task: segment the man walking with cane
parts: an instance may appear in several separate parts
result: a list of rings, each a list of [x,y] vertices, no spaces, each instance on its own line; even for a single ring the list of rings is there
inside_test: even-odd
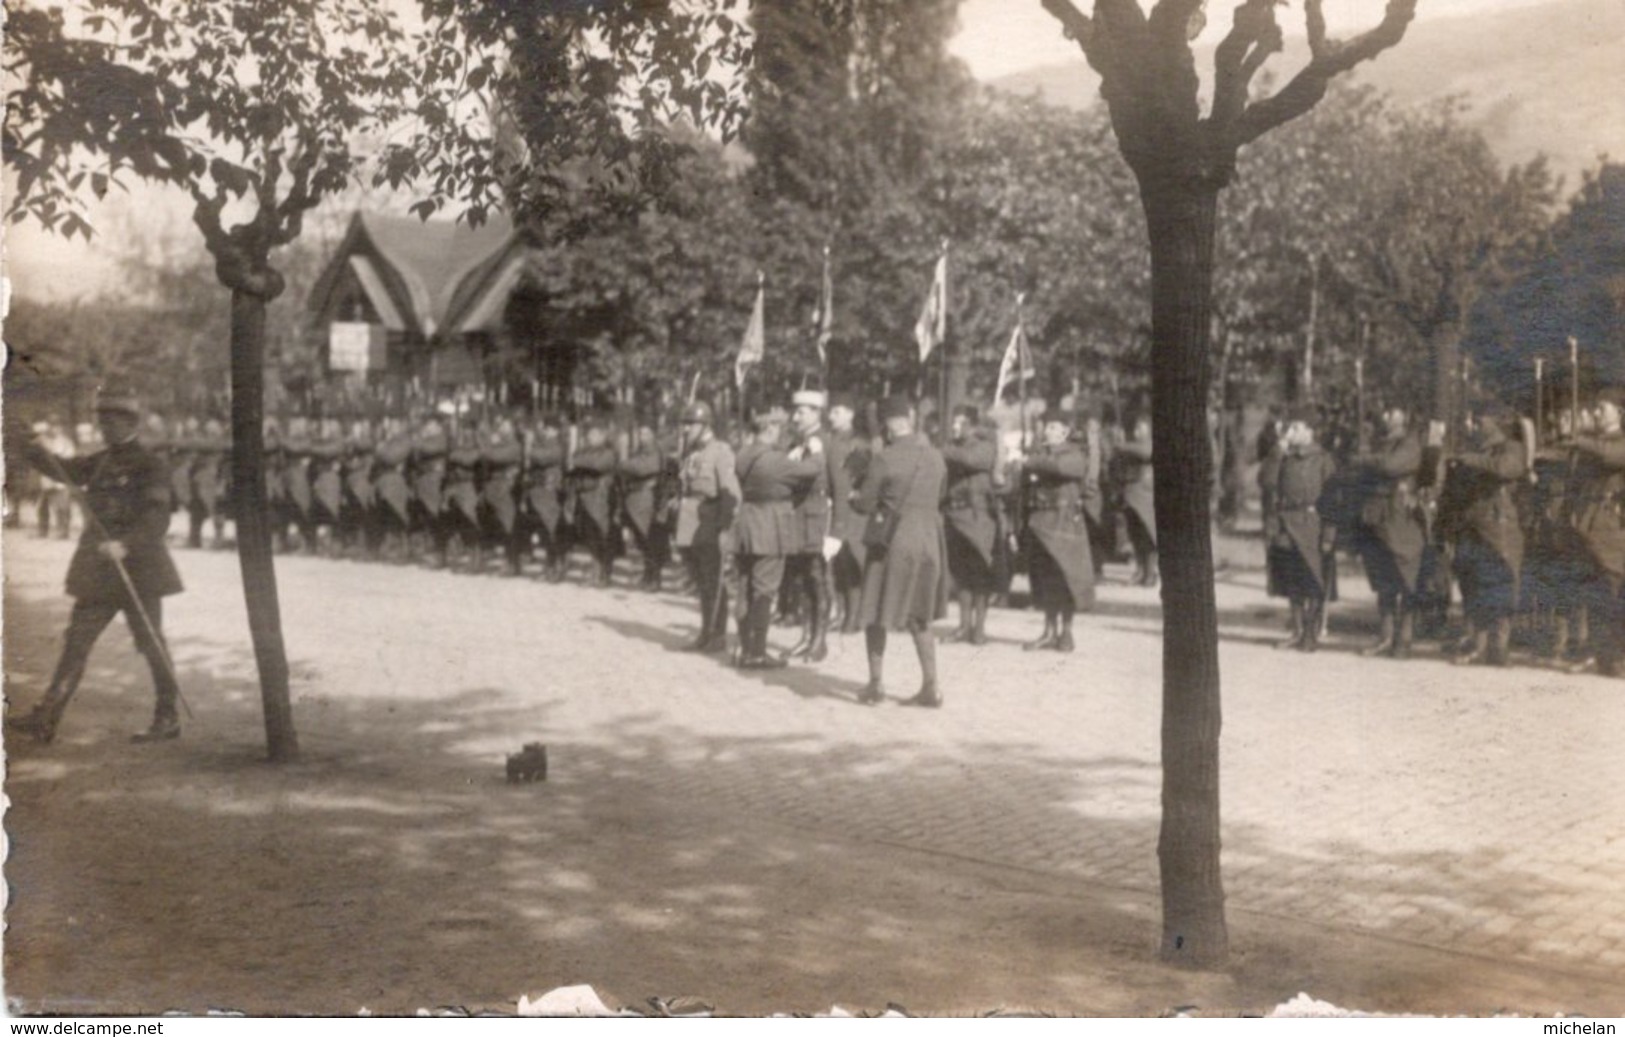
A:
[[[44,473],[73,485],[85,512],[84,530],[67,574],[66,592],[75,599],[61,656],[43,700],[27,716],[6,722],[10,732],[50,743],[79,683],[96,640],[117,613],[124,612],[139,651],[148,659],[156,690],[156,709],[150,727],[132,738],[139,743],[166,740],[179,736],[179,686],[161,629],[161,598],[182,591],[181,582],[164,542],[170,515],[169,475],[163,462],[139,443],[140,407],[132,392],[103,386],[95,408],[106,449],[81,458],[60,459],[32,440],[25,445],[24,458]]]

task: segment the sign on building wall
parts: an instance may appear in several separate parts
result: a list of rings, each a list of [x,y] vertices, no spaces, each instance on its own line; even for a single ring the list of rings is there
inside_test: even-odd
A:
[[[335,322],[330,323],[329,338],[329,369],[337,371],[367,371],[384,369],[386,365],[386,332],[383,326],[361,322]]]

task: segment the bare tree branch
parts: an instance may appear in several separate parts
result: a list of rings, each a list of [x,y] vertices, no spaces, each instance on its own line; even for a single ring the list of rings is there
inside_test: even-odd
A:
[[[1324,0],[1305,0],[1306,31],[1312,60],[1317,60],[1326,55],[1328,42],[1322,6]]]
[[[1205,24],[1204,0],[1157,0],[1148,21],[1152,33],[1160,38],[1164,38],[1187,41],[1194,38]]]
[[[1246,0],[1235,9],[1232,28],[1215,50],[1215,90],[1211,116],[1213,122],[1223,128],[1233,124],[1245,108],[1251,79],[1269,56],[1280,51],[1283,44],[1282,34],[1276,19],[1274,0]]]
[[[1346,42],[1325,39],[1323,26],[1319,54],[1275,95],[1247,107],[1237,121],[1235,145],[1244,144],[1310,110],[1324,95],[1332,79],[1400,42],[1414,16],[1417,0],[1388,0],[1384,16],[1378,26]],[[1318,17],[1318,4],[1314,4],[1314,17]]]
[[[1064,34],[1078,43],[1087,56],[1094,41],[1094,21],[1085,15],[1069,0],[1041,0],[1043,8],[1061,22]]]

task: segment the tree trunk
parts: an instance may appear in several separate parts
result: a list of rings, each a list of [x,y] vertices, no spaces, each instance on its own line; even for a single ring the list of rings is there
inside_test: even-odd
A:
[[[291,707],[288,664],[282,635],[265,488],[263,422],[266,299],[239,289],[232,292],[231,326],[232,426],[232,469],[234,505],[239,558],[252,641],[260,680],[269,760],[283,763],[297,756],[298,748]]]
[[[1158,848],[1163,906],[1162,957],[1171,963],[1196,967],[1216,966],[1227,958],[1228,942],[1220,868],[1219,746],[1221,714],[1210,508],[1212,461],[1206,416],[1211,378],[1211,311],[1218,184],[1182,178],[1158,183],[1142,181],[1141,194],[1148,224],[1152,262],[1152,409],[1157,539],[1162,562],[1163,643],[1162,822]]]

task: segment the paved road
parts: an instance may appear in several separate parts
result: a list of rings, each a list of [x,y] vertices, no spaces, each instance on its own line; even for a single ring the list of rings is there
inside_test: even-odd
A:
[[[1160,627],[1156,591],[1107,584],[1097,613],[1078,619],[1076,655],[1024,654],[1016,645],[1036,634],[1037,615],[1003,610],[989,617],[990,645],[940,648],[946,708],[935,713],[852,702],[865,674],[861,635],[837,639],[826,664],[759,676],[671,650],[693,635],[692,607],[681,597],[299,557],[278,562],[305,751],[335,754],[322,718],[364,704],[412,713],[411,736],[480,769],[532,737],[549,743],[554,782],[590,800],[613,783],[616,796],[665,814],[679,829],[688,814],[791,829],[811,839],[868,840],[1080,883],[1140,901],[1156,888]],[[1274,651],[1282,610],[1262,594],[1262,574],[1240,568],[1219,582],[1225,709],[1223,743],[1224,875],[1231,908],[1351,934],[1625,981],[1625,683],[1534,668],[1462,669],[1428,657],[1402,662],[1362,659],[1351,650],[1371,608],[1347,573],[1329,647],[1313,657]],[[213,689],[186,738],[254,738],[234,557],[220,552],[177,551],[190,592],[171,601],[167,621],[188,687]],[[67,547],[7,533],[7,630],[32,639],[33,649],[7,644],[9,693],[26,706],[37,695],[55,648],[41,639],[63,610],[55,591]],[[64,741],[109,739],[108,725],[144,721],[146,682],[108,670],[128,649],[100,649],[98,677],[117,686],[116,711],[73,713]],[[887,666],[892,700],[912,694],[918,674],[906,639],[894,639]],[[43,780],[51,764],[44,754],[13,760],[13,782]]]

